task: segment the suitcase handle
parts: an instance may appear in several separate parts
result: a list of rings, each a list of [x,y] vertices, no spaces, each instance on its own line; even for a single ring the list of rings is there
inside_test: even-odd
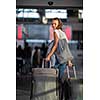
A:
[[[45,59],[43,57],[42,64],[42,68],[44,68]],[[49,61],[49,68],[51,68],[51,61]]]
[[[77,78],[76,73],[75,65],[72,66],[75,79]],[[70,75],[69,70],[69,66],[67,64],[67,71],[68,79],[71,78]]]

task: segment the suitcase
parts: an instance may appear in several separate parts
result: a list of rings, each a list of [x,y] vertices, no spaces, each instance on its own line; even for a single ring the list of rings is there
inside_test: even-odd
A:
[[[55,69],[51,68],[51,63],[49,63],[49,68],[47,68],[45,64],[45,60],[43,60],[42,63],[42,68],[33,68],[32,71],[32,82],[31,93],[30,100],[58,100],[58,96],[56,94],[56,90],[57,86],[56,88],[56,82],[57,74]]]
[[[62,84],[63,86],[63,94],[60,94],[60,98],[59,99],[62,100],[61,98],[64,98],[64,100],[83,100],[83,96],[82,92],[83,94],[82,87],[83,89],[82,85],[83,87],[82,82],[79,78],[78,80],[77,77],[76,72],[75,65],[71,67],[70,68],[67,64],[66,69],[67,73],[65,75],[66,79],[64,80]],[[61,97],[62,96],[64,97]]]

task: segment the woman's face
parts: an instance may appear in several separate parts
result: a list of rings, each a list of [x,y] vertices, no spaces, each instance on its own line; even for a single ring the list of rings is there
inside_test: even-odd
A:
[[[52,23],[52,28],[55,29],[56,29],[59,23],[58,24],[58,20],[53,20]]]

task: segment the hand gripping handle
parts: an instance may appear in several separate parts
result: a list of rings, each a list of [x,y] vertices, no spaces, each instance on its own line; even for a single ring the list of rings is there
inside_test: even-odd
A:
[[[44,67],[45,63],[44,65],[45,62],[45,59],[43,57],[42,64],[42,68],[46,68]],[[49,61],[49,68],[51,68],[51,61]]]

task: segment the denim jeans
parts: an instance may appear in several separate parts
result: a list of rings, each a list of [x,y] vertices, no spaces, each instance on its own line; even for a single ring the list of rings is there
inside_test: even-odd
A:
[[[62,63],[64,64],[56,64],[54,67],[59,69],[59,78],[61,79],[62,78],[64,74],[64,70],[66,69],[66,63]]]

